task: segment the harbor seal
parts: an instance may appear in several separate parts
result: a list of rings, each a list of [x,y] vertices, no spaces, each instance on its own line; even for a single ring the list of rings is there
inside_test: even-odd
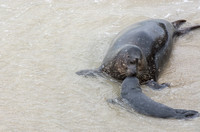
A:
[[[118,80],[124,81],[122,87],[122,91],[121,95],[123,99],[127,100],[131,107],[137,111],[137,112],[155,117],[166,118],[171,118],[186,119],[195,117],[200,115],[197,111],[190,110],[174,109],[164,105],[156,102],[152,100],[145,95],[139,90],[140,92],[133,90],[135,88],[133,82],[137,84],[137,81],[133,81],[137,78],[140,85],[144,84],[148,85],[151,89],[161,89],[170,85],[166,83],[158,84],[157,82],[160,72],[162,71],[165,64],[168,60],[170,56],[172,50],[173,44],[174,39],[181,35],[188,33],[190,31],[200,28],[200,25],[196,25],[188,28],[180,29],[178,28],[187,20],[178,20],[171,23],[165,20],[159,19],[151,19],[134,24],[130,26],[117,35],[117,36],[112,42],[111,46],[108,51],[104,59],[102,65],[98,69],[92,70],[82,70],[77,72],[78,75],[91,76],[103,75],[108,75]],[[123,89],[125,89],[127,96],[122,96]],[[152,110],[156,112],[152,115]],[[124,87],[125,84],[128,87]],[[132,77],[133,79],[129,79]]]

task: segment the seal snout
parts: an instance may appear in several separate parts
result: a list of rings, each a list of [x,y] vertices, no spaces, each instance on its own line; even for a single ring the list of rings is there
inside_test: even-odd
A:
[[[137,74],[137,66],[135,65],[130,65],[132,66],[128,66],[127,72],[127,76],[136,76]]]

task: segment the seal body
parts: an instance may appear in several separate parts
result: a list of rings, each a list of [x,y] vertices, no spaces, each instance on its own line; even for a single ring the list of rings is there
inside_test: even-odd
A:
[[[175,36],[174,34],[176,30],[172,23],[165,20],[155,19],[157,20],[149,20],[137,23],[129,27],[120,33],[113,41],[106,55],[100,68],[101,71],[106,73],[114,78],[119,80],[123,80],[130,75],[129,71],[136,75],[140,81],[142,83],[152,79],[157,82],[158,76],[164,65],[167,61],[169,57],[172,50],[173,39]],[[137,61],[132,63],[132,69],[128,67],[132,61]],[[127,60],[132,57],[129,63]]]

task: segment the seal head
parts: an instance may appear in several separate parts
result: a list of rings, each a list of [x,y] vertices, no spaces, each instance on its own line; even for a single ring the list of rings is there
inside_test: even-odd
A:
[[[140,76],[147,66],[146,65],[146,60],[142,52],[139,47],[131,45],[131,46],[129,45],[120,50],[113,60],[102,68],[103,71],[115,78],[122,80],[128,76]],[[114,71],[116,72],[113,72]]]

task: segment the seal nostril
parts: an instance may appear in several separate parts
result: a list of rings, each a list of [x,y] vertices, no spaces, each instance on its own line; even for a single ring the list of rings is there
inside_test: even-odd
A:
[[[130,61],[130,64],[137,64],[138,62],[138,58],[135,59]]]
[[[131,59],[130,64],[136,64],[136,60],[134,60],[136,59],[132,60]]]

